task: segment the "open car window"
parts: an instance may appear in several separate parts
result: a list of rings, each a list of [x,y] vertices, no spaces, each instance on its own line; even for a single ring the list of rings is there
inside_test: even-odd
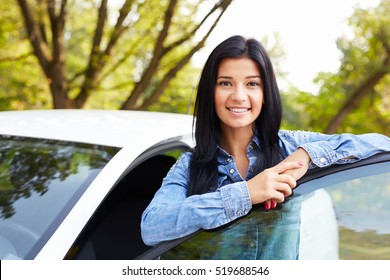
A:
[[[256,208],[248,215],[226,226],[211,231],[202,231],[176,246],[160,255],[160,259],[305,259],[390,259],[390,162],[383,162],[359,167],[338,172],[305,182],[294,192],[294,196],[274,210],[264,211],[262,207]]]

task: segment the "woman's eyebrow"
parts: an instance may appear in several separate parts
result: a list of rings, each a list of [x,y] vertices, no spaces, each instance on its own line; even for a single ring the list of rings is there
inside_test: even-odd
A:
[[[261,79],[261,76],[256,75],[253,75],[245,77],[245,79],[249,79],[256,78]],[[233,77],[229,76],[218,76],[217,79],[233,79]]]
[[[258,75],[253,75],[245,77],[245,79],[251,79],[256,78],[260,79],[262,78]],[[218,76],[217,79],[233,79],[233,77],[229,76]]]
[[[261,79],[261,76],[255,75],[251,76],[247,76],[246,79],[250,79],[255,78]]]
[[[228,76],[218,76],[217,79],[234,79],[232,77]]]

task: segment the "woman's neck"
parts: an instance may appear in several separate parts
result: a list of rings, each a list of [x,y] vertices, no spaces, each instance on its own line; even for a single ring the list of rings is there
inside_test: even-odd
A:
[[[228,130],[223,130],[221,134],[221,141],[220,146],[224,149],[230,154],[234,156],[237,156],[242,153],[246,153],[246,148],[252,139],[253,137],[253,133],[252,129],[232,129]]]

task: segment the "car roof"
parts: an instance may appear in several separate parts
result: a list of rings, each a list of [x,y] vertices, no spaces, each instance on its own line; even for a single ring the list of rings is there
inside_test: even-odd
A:
[[[85,110],[65,109],[63,110],[38,110],[12,111],[0,112],[0,134],[21,136],[80,142],[119,147],[123,147],[136,144],[139,142],[152,142],[156,143],[163,140],[174,137],[191,134],[192,130],[192,116],[182,114],[155,112],[138,111],[120,110]]]

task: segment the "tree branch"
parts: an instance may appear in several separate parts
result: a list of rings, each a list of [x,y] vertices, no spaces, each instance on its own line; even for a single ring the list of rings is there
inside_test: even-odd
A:
[[[127,25],[124,25],[124,22],[128,16],[131,10],[134,0],[126,0],[120,10],[118,19],[113,31],[111,37],[104,53],[106,55],[110,55],[113,48],[116,44],[118,40],[123,33],[128,27]]]
[[[325,133],[335,133],[350,112],[354,110],[359,105],[362,100],[372,92],[374,92],[374,88],[377,83],[379,83],[382,78],[390,72],[390,46],[388,42],[387,37],[383,29],[381,29],[377,37],[382,43],[383,47],[385,51],[385,57],[382,63],[382,67],[377,71],[363,83],[360,87],[355,90],[347,100],[343,106],[339,111],[329,123],[328,127],[326,128]]]
[[[167,53],[173,49],[180,45],[194,36],[196,32],[200,29],[207,20],[217,9],[222,8],[223,12],[222,15],[232,1],[233,0],[222,0],[222,1],[214,5],[214,6],[204,17],[200,22],[199,24],[194,27],[191,31],[183,36],[183,37],[172,43],[164,49],[164,52]],[[217,23],[220,20],[218,19]]]
[[[134,109],[136,102],[140,96],[145,90],[149,84],[159,64],[164,51],[164,42],[168,34],[169,29],[172,22],[172,16],[173,18],[175,8],[177,4],[177,0],[170,0],[167,8],[165,14],[164,24],[162,29],[159,34],[154,46],[153,56],[151,61],[148,67],[144,72],[141,79],[141,82],[137,83],[128,99],[124,102],[121,109]]]
[[[0,63],[9,62],[24,60],[25,59],[34,54],[33,53],[31,50],[30,52],[17,56],[12,56],[0,58]]]
[[[84,105],[88,98],[89,92],[94,86],[95,81],[97,74],[100,70],[102,66],[100,65],[101,59],[101,43],[104,32],[104,29],[107,17],[107,4],[108,0],[102,0],[98,13],[98,18],[93,40],[90,54],[89,59],[88,65],[85,72],[85,77],[83,85],[82,85],[79,93],[74,101],[76,108],[80,108]]]
[[[363,98],[370,94],[375,86],[388,72],[384,67],[383,67],[366,80],[365,83],[355,90],[345,103],[343,106],[330,122],[328,126],[325,131],[325,133],[331,134],[336,132],[349,113],[355,109],[359,105]],[[389,57],[387,57],[385,65],[389,66]]]
[[[47,78],[49,76],[49,66],[51,58],[50,52],[47,44],[43,38],[41,31],[37,23],[34,18],[32,10],[26,0],[17,0],[23,17],[29,40],[32,46],[34,53],[38,59],[40,65]]]
[[[189,51],[164,77],[158,87],[154,90],[152,94],[138,109],[142,110],[146,110],[149,106],[156,102],[163,93],[169,84],[169,83],[184,66],[188,63],[195,53],[201,49],[204,45],[206,41],[217,25],[220,19],[225,12],[228,6],[222,6],[222,10],[221,12],[209,30],[204,36],[201,41],[198,42],[196,46]],[[229,2],[230,5],[231,0],[221,2]]]

